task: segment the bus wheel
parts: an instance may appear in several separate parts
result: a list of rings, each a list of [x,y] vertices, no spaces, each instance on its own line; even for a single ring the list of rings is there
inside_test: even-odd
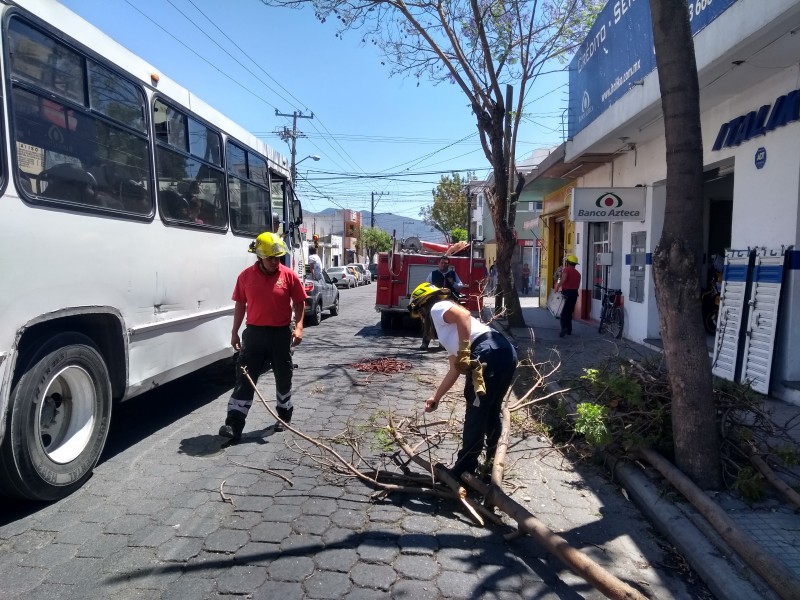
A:
[[[11,394],[7,427],[0,455],[0,491],[34,500],[51,501],[67,496],[78,488],[88,479],[102,452],[108,432],[112,405],[110,379],[104,360],[94,344],[88,337],[77,333],[61,333],[47,341],[28,361]]]

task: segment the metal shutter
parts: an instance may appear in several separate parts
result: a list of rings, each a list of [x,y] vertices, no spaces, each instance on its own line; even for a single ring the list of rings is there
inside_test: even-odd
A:
[[[727,250],[725,260],[712,364],[712,374],[733,381],[736,377],[736,368],[739,350],[739,336],[745,304],[745,297],[750,259],[750,250]]]
[[[761,248],[756,253],[753,281],[748,301],[750,307],[746,326],[742,368],[739,380],[750,385],[752,389],[764,394],[768,393],[773,354],[780,295],[784,269],[784,249],[770,250]]]

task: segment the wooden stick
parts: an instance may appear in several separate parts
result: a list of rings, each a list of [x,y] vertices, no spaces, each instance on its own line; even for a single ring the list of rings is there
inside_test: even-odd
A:
[[[229,459],[229,462],[243,467],[257,470],[268,473],[281,479],[285,481],[289,485],[293,487],[293,482],[287,477],[273,470],[266,468],[249,465],[236,461],[232,459]]]
[[[546,549],[557,557],[575,573],[583,578],[607,597],[616,600],[647,600],[645,596],[601,567],[591,559],[569,545],[566,540],[554,533],[523,507],[505,494],[495,485],[488,486],[466,472],[463,477],[469,486],[490,499],[492,503],[517,522],[520,531],[532,536]]]
[[[454,492],[455,496],[465,507],[470,515],[483,527],[485,523],[476,509],[466,497],[466,490],[454,479],[449,474],[445,468],[441,465],[435,465],[435,472],[436,478],[444,483]],[[402,434],[394,428],[390,428],[391,433],[399,447],[408,455],[411,460],[421,467],[427,472],[434,473],[434,466],[414,453]]]
[[[800,495],[775,474],[768,464],[756,454],[750,454],[749,460],[767,480],[788,502],[792,504],[798,509],[800,509]]]

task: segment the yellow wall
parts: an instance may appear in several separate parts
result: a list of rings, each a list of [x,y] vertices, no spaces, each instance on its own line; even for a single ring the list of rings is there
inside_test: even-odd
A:
[[[553,228],[558,218],[564,217],[565,238],[564,243],[566,253],[574,252],[575,242],[575,225],[569,218],[569,208],[571,200],[571,190],[576,186],[575,181],[545,196],[543,200],[543,209],[541,218],[542,224],[542,237],[543,249],[541,261],[541,273],[542,281],[539,289],[540,301],[543,306],[553,286],[553,276],[563,258],[557,245],[553,232]]]

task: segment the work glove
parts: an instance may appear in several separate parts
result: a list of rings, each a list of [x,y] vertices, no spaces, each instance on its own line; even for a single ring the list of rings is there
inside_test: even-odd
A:
[[[463,340],[459,342],[459,348],[456,355],[455,366],[456,370],[461,374],[467,374],[471,369],[470,363],[472,360],[470,353],[470,344],[469,340]]]
[[[486,393],[486,388],[483,371],[485,364],[481,363],[477,360],[473,360],[474,366],[472,366],[471,374],[474,390],[478,396],[484,396]]]

